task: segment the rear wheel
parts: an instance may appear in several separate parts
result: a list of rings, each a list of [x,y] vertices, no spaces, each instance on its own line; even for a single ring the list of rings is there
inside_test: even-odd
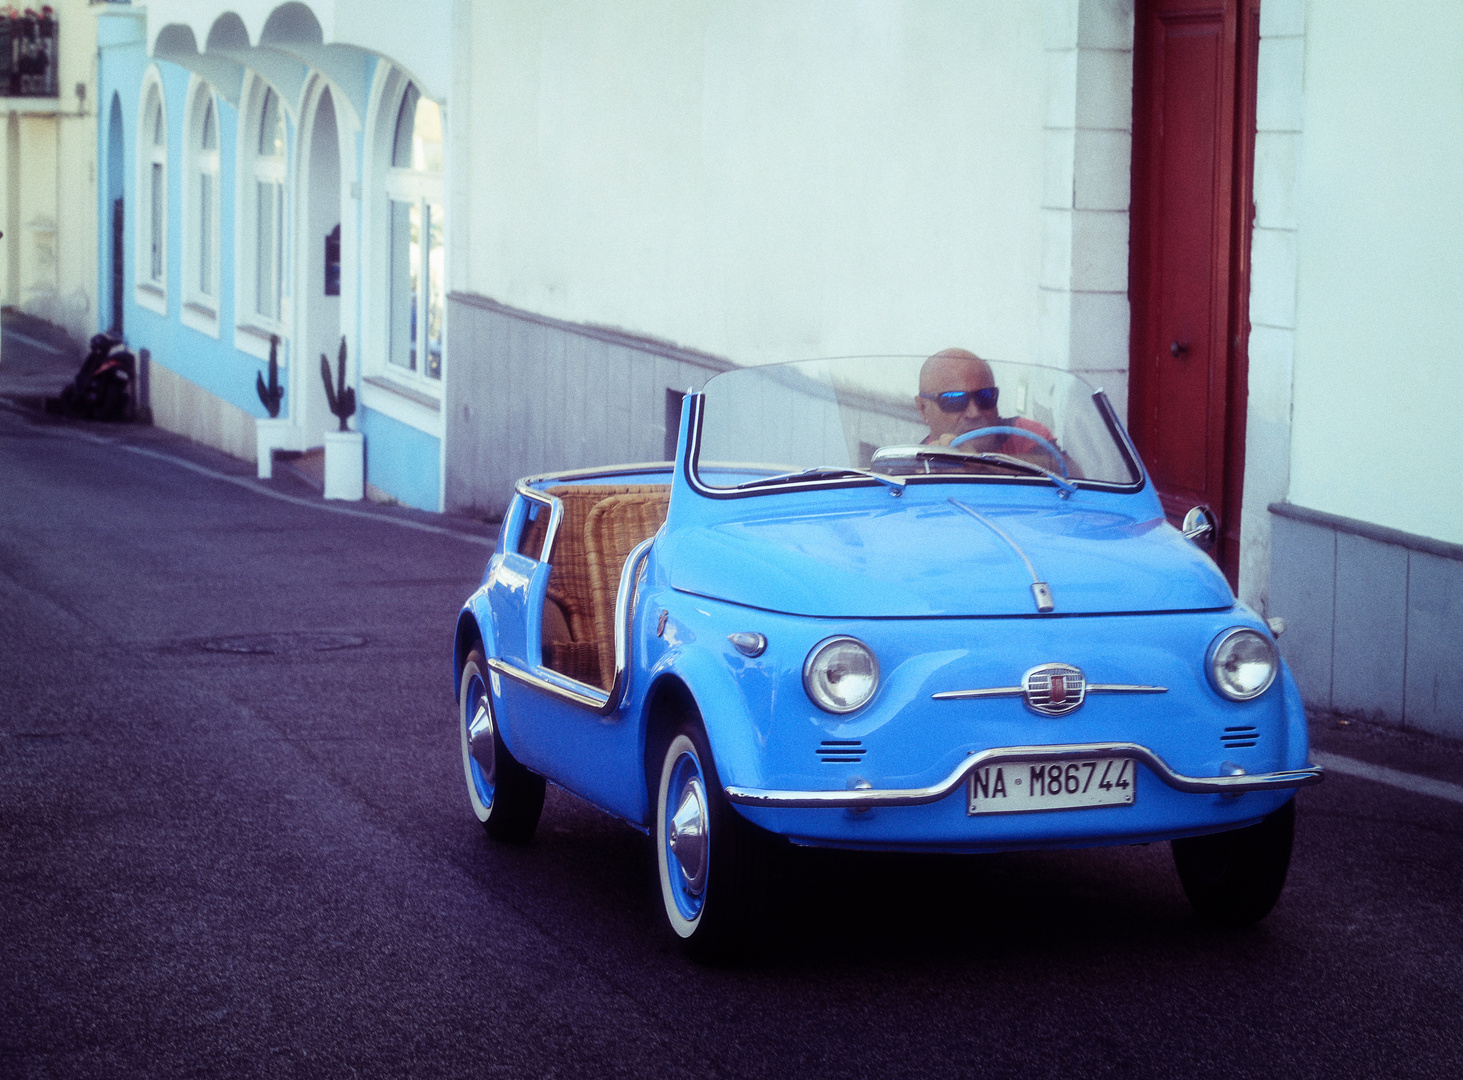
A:
[[[504,744],[497,724],[487,683],[487,665],[481,646],[474,646],[464,662],[459,690],[459,727],[462,757],[469,797],[475,814],[489,835],[497,840],[522,843],[532,837],[541,815],[545,794],[545,781],[515,760]]]
[[[673,736],[663,755],[656,809],[656,846],[661,896],[666,918],[691,958],[705,963],[729,959],[748,948],[760,926],[767,876],[767,838],[733,809],[720,786],[701,723],[692,721],[682,725]]]
[[[1262,920],[1275,905],[1284,886],[1292,849],[1294,826],[1294,803],[1293,799],[1255,825],[1233,831],[1172,841],[1172,850],[1179,877],[1190,903],[1201,916],[1220,925],[1248,925]]]

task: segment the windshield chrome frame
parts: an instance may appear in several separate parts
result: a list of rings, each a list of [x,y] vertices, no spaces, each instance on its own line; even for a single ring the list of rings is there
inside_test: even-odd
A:
[[[714,487],[703,482],[699,477],[701,441],[704,426],[705,388],[686,396],[686,407],[690,410],[689,445],[681,466],[683,475],[690,487],[701,496],[716,499],[734,499],[789,492],[875,486],[885,482],[870,477],[858,476],[815,479],[742,489]],[[1130,483],[1073,478],[1070,482],[1080,490],[1104,491],[1119,494],[1136,494],[1146,489],[1148,478],[1139,456],[1105,392],[1100,387],[1092,393],[1093,401],[1126,464],[1138,479]],[[937,474],[916,474],[900,477],[909,486],[948,482],[1011,485],[1033,487],[1052,487],[1052,481],[1044,476],[1021,476],[982,474],[941,473]]]

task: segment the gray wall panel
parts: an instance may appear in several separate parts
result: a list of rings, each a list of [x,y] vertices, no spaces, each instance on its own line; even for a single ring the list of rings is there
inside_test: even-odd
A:
[[[1403,721],[1407,607],[1408,551],[1361,536],[1338,534],[1336,538],[1335,612],[1333,649],[1332,708],[1343,712],[1400,726]]]
[[[506,508],[516,478],[565,469],[663,459],[665,389],[700,388],[710,376],[733,365],[723,360],[598,327],[577,326],[515,310],[480,297],[452,294],[449,327],[450,364],[444,393],[447,400],[446,507],[451,511],[499,516]]]
[[[1335,534],[1332,530],[1275,516],[1272,522],[1272,552],[1269,614],[1284,617],[1287,627],[1279,642],[1281,653],[1291,668],[1306,703],[1323,708],[1331,708],[1335,565]]]
[[[1421,552],[1411,552],[1408,622],[1408,648],[1405,719],[1407,726],[1455,738],[1463,738],[1463,562]]]
[[[1272,570],[1269,613],[1286,617],[1288,628],[1280,643],[1308,705],[1463,739],[1463,547],[1287,504],[1272,505]]]

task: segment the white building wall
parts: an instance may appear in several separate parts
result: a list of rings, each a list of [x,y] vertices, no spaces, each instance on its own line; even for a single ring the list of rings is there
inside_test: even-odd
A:
[[[0,98],[0,232],[0,301],[62,326],[74,339],[85,340],[96,328],[97,234],[96,199],[96,25],[85,0],[52,0],[58,23],[58,98]]]
[[[1463,492],[1449,482],[1463,439],[1463,366],[1457,358],[1463,331],[1463,203],[1458,194],[1463,172],[1463,6],[1444,2],[1377,5],[1361,0],[1312,2],[1305,13],[1303,142],[1292,212],[1297,222],[1294,381],[1289,500],[1293,504],[1456,544],[1463,541]]]
[[[1250,400],[1242,593],[1288,621],[1280,645],[1309,707],[1463,739],[1463,675],[1457,662],[1463,613],[1463,496],[1447,483],[1462,433],[1463,372],[1452,356],[1463,320],[1457,297],[1463,293],[1463,212],[1455,193],[1463,161],[1463,10],[1452,4],[1413,2],[1381,7],[1352,0],[1268,0],[1263,10],[1253,276]]]
[[[448,105],[453,139],[453,185],[456,288],[558,319],[617,327],[743,361],[848,352],[922,351],[960,343],[1002,358],[1035,360],[1041,307],[1042,199],[1048,88],[1043,5],[992,0],[813,2],[603,4],[578,0],[544,6],[489,0],[471,8],[471,96]]]

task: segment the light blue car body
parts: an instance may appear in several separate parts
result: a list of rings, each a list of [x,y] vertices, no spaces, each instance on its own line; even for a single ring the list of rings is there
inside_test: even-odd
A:
[[[694,701],[712,751],[718,781],[746,819],[800,844],[903,850],[982,851],[1135,843],[1234,829],[1259,821],[1314,779],[1303,705],[1288,669],[1254,700],[1230,701],[1209,680],[1208,650],[1219,635],[1238,626],[1271,636],[1265,621],[1236,599],[1212,560],[1168,523],[1147,474],[1128,490],[1079,489],[1068,497],[1043,479],[977,485],[960,478],[921,477],[895,497],[887,485],[858,477],[788,490],[712,491],[699,484],[694,466],[701,395],[688,395],[675,462],[534,478],[520,483],[480,586],[459,613],[453,676],[457,688],[467,650],[479,640],[493,670],[490,693],[503,744],[525,767],[642,829],[654,824],[657,726],[668,701]],[[549,511],[543,489],[568,483],[670,484],[668,519],[623,577],[624,671],[610,695],[544,668],[539,625],[551,566],[516,551],[528,518]],[[995,748],[1140,746],[1132,805],[972,815],[966,811],[969,764]],[[857,637],[877,656],[881,679],[871,701],[848,715],[817,707],[804,689],[804,664],[815,645],[836,634]],[[1019,696],[936,700],[935,693],[1019,685],[1026,671],[1054,661],[1080,668],[1090,683],[1162,687],[1164,692],[1092,694],[1077,709],[1058,717],[1039,715]],[[1055,598],[1055,612],[1034,611],[1030,573],[1010,544],[956,503],[979,510],[1040,568]],[[765,652],[745,656],[728,639],[739,632],[764,635]]]

